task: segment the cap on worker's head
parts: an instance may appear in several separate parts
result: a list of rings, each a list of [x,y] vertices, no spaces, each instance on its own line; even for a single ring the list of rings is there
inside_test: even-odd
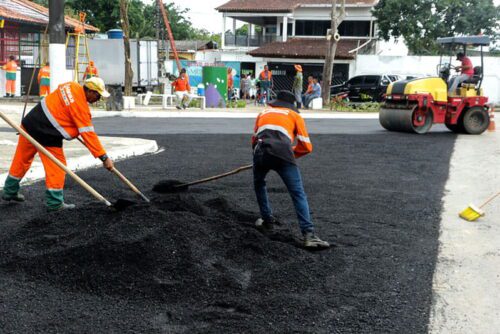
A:
[[[294,66],[297,71],[302,72],[302,66],[299,64],[297,64]]]
[[[180,72],[181,73],[186,73],[186,69],[184,68],[182,68]]]
[[[90,66],[94,66],[94,61],[90,60],[89,63]]]
[[[294,95],[290,91],[282,90],[281,92],[280,90],[277,94],[276,100],[279,101],[290,103],[295,103],[296,99]]]
[[[461,52],[460,52],[456,54],[458,55],[457,56],[456,60],[459,60],[465,56],[465,54]]]
[[[101,78],[97,77],[92,77],[84,81],[84,86],[89,89],[98,92],[102,97],[106,98],[110,96],[110,93],[106,90],[104,81]]]

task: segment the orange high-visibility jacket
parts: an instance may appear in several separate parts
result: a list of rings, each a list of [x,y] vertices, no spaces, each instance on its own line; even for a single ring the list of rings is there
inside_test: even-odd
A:
[[[38,76],[38,82],[40,86],[50,86],[50,67],[46,65],[40,69]]]
[[[261,144],[268,149],[266,150],[271,154],[290,162],[294,162],[294,157],[297,158],[303,156],[312,152],[313,147],[306,128],[305,122],[298,112],[283,106],[278,106],[279,101],[271,107],[266,109],[258,115],[254,129],[254,134],[252,138],[252,144],[255,149],[256,144]]]
[[[83,80],[85,80],[95,76],[98,77],[99,75],[98,69],[94,66],[87,65],[86,69],[83,76]]]
[[[17,70],[18,67],[16,62],[14,60],[10,60],[1,68],[6,71],[6,80],[16,80]]]
[[[88,148],[94,157],[99,157],[107,153],[102,146],[98,137],[94,130],[91,113],[85,95],[83,87],[75,82],[70,82],[59,85],[57,89],[40,102],[45,115],[52,125],[61,135],[65,139],[70,140],[75,138],[79,135],[82,136]]]
[[[268,71],[263,70],[260,74],[259,76],[259,80],[264,81],[271,81],[272,79],[272,73],[269,69]]]
[[[179,77],[171,84],[174,88],[176,92],[180,92],[185,91],[190,92],[191,88],[189,82],[189,80],[186,76],[183,80],[181,77]]]

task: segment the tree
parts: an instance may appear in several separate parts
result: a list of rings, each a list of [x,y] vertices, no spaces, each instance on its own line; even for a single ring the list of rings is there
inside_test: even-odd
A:
[[[325,63],[323,69],[322,80],[322,99],[325,104],[330,104],[330,87],[332,78],[334,62],[336,52],[337,44],[339,38],[338,31],[338,27],[345,17],[345,0],[342,0],[340,13],[337,14],[337,0],[332,0],[331,23],[331,27],[327,34],[327,54],[325,58]]]
[[[123,41],[124,39],[125,64],[125,83],[124,96],[132,96],[132,87],[133,73],[131,60],[130,49],[130,43],[129,36],[130,32],[129,27],[129,20],[128,16],[129,0],[120,0],[120,10],[121,24],[124,36]]]
[[[380,39],[389,40],[392,36],[397,40],[402,36],[411,54],[436,54],[439,49],[436,43],[438,37],[461,35],[476,35],[481,33],[495,37],[499,26],[499,21],[500,6],[495,6],[492,0],[421,0],[417,1],[399,0],[380,0],[373,10],[373,14],[377,19]]]

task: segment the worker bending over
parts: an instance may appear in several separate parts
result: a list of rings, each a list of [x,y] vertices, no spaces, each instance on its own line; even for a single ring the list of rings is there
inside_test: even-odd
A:
[[[285,91],[280,91],[277,96],[277,100],[269,103],[268,108],[259,114],[256,120],[252,142],[254,155],[253,160],[254,186],[257,199],[260,210],[261,218],[256,221],[256,227],[268,229],[278,221],[273,217],[266,187],[266,176],[270,170],[276,171],[285,184],[291,196],[299,222],[299,226],[304,238],[304,247],[309,248],[329,248],[329,243],[320,239],[315,235],[314,226],[311,220],[307,197],[304,190],[300,172],[295,160],[312,152],[312,145],[303,119],[299,114],[294,104],[296,100],[292,93]]]
[[[22,121],[22,128],[65,165],[66,163],[63,148],[63,139],[70,140],[81,135],[87,147],[94,157],[98,157],[103,163],[105,168],[111,170],[114,166],[113,162],[107,155],[101,144],[92,124],[90,110],[88,104],[96,102],[102,97],[109,97],[102,79],[94,77],[85,81],[83,88],[79,83],[71,82],[62,84],[33,108]],[[37,152],[37,148],[21,135],[19,139],[17,148],[4,187],[2,200],[22,202],[26,199],[19,193],[21,180],[29,169]],[[46,202],[49,211],[55,211],[75,208],[75,205],[64,203],[63,191],[65,180],[65,172],[47,157],[39,154],[45,170],[46,180]]]

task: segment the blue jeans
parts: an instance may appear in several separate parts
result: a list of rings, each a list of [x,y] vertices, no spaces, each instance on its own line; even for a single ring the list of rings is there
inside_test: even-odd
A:
[[[270,95],[271,81],[261,81],[260,83],[261,85],[262,93],[266,92],[266,103],[270,101]]]
[[[307,197],[305,193],[299,169],[296,165],[271,155],[265,153],[257,149],[254,155],[253,173],[254,175],[254,187],[262,219],[267,220],[271,219],[272,215],[272,210],[270,205],[267,191],[265,178],[270,170],[276,171],[285,184],[292,199],[299,223],[299,226],[302,233],[310,232],[314,232],[314,226],[311,221],[309,207]]]

